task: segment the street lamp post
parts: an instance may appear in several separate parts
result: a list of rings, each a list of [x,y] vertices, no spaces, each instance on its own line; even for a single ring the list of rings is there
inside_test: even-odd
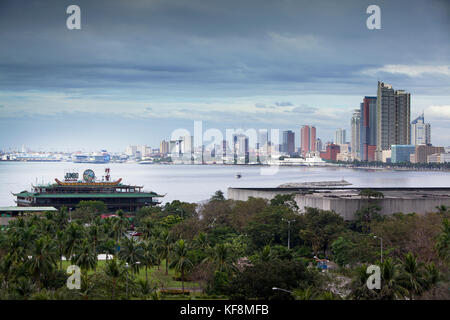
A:
[[[288,290],[276,287],[274,287],[271,289],[275,291],[276,290],[277,290],[285,292],[292,294],[293,294],[293,292]]]
[[[288,223],[288,249],[290,249],[290,226],[291,222],[293,222],[296,220],[289,220],[282,218],[282,220]]]
[[[381,237],[374,235],[374,239],[378,238],[379,240],[380,238],[380,255],[381,263],[383,263],[383,239]]]
[[[129,264],[127,263],[125,264],[126,270],[126,293],[127,299],[129,299],[128,290],[128,276]]]

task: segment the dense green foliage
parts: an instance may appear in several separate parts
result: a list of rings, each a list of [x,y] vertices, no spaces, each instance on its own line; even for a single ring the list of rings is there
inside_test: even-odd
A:
[[[200,205],[175,200],[160,207],[144,208],[133,214],[118,211],[115,216],[101,219],[101,214],[107,211],[101,202],[83,202],[72,212],[62,209],[55,213],[16,219],[0,232],[0,299],[150,299],[171,298],[170,292],[193,293],[189,288],[197,287],[198,298],[213,297],[240,299],[416,299],[448,298],[450,234],[448,207],[437,207],[437,212],[421,216],[400,213],[389,217],[378,215],[377,202],[383,195],[368,189],[361,192],[367,199],[367,206],[355,213],[355,220],[347,221],[334,212],[310,208],[300,211],[292,195],[280,195],[270,200],[251,198],[246,201],[227,200],[221,191],[216,192],[210,200]],[[367,267],[370,263],[380,265],[382,286],[381,290],[367,289]],[[81,268],[81,290],[69,290],[66,286],[67,276],[66,269],[71,263]],[[322,272],[316,267],[318,258],[330,259],[329,272]],[[383,238],[383,261],[381,262],[380,242]],[[106,260],[99,261],[98,254],[106,255]],[[138,236],[131,236],[131,231],[138,232]],[[288,233],[291,246],[288,250]]]

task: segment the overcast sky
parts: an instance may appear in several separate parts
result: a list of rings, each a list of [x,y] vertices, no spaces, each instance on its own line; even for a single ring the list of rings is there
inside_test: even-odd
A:
[[[333,139],[335,129],[345,127],[349,141],[352,110],[357,108],[365,95],[376,95],[377,80],[382,80],[411,93],[411,120],[424,110],[426,121],[431,123],[433,145],[450,145],[450,2],[445,0],[403,1],[358,0],[324,1],[276,0],[190,0],[66,1],[0,0],[0,150],[23,145],[34,148],[60,150],[95,150],[103,148],[113,151],[124,150],[127,144],[145,144],[156,147],[177,128],[193,129],[193,120],[202,120],[204,129],[213,128],[275,128],[295,130],[297,146],[301,124],[316,124],[318,137],[325,141]],[[81,7],[81,30],[68,30],[66,26],[66,9],[72,3]],[[381,30],[368,30],[366,26],[366,9],[372,3],[381,7]]]

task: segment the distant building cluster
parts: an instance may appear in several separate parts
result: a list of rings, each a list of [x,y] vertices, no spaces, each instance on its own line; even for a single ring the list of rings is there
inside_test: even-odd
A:
[[[322,141],[317,134],[316,126],[309,124],[300,125],[297,132],[299,136],[299,147],[296,146],[296,130],[270,132],[266,129],[241,131],[234,132],[231,137],[223,138],[200,145],[194,145],[194,136],[184,135],[161,141],[158,149],[144,145],[128,145],[124,152],[111,154],[104,150],[92,153],[79,152],[69,153],[54,153],[32,152],[24,147],[20,150],[11,152],[0,152],[0,160],[15,161],[71,161],[77,163],[101,163],[135,161],[143,164],[156,162],[163,163],[171,163],[250,164],[320,165],[328,161],[352,162],[356,160],[367,162],[404,163],[441,163],[450,162],[450,149],[431,145],[431,125],[425,121],[424,112],[412,121],[410,109],[411,95],[404,90],[395,90],[392,85],[378,81],[376,96],[364,96],[358,109],[353,110],[351,119],[350,142],[348,142],[345,128],[335,129],[334,141]]]
[[[444,147],[439,147],[431,145],[431,125],[425,122],[424,112],[411,122],[410,103],[410,93],[403,90],[396,90],[389,84],[379,81],[377,89],[377,96],[365,96],[359,109],[354,110],[351,120],[351,150],[350,155],[337,155],[336,160],[347,161],[343,159],[366,161],[379,161],[389,163],[439,163],[450,162],[450,155]],[[339,133],[340,128],[336,133],[336,140]]]

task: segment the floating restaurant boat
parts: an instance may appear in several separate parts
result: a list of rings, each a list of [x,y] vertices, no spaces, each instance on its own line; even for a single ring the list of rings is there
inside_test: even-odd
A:
[[[66,207],[69,209],[74,209],[80,201],[95,200],[104,202],[110,211],[121,209],[125,211],[132,212],[147,206],[153,206],[159,204],[158,198],[164,197],[156,193],[143,191],[143,186],[129,185],[122,183],[122,178],[112,181],[110,177],[110,169],[106,167],[105,174],[100,181],[97,179],[93,170],[88,169],[83,172],[82,180],[80,180],[78,172],[67,172],[62,182],[56,178],[54,184],[40,185],[32,186],[32,191],[23,191],[12,195],[17,197],[16,203],[20,207],[52,206],[56,208]]]

